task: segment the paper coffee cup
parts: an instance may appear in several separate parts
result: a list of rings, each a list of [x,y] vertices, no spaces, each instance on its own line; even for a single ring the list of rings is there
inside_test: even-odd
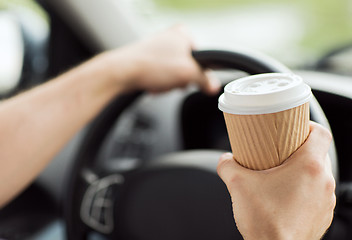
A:
[[[224,93],[219,97],[219,109],[223,111],[231,146],[235,160],[245,167],[256,170],[262,170],[274,167],[279,165],[284,161],[303,144],[309,133],[309,101],[312,96],[311,89],[299,76],[288,73],[272,73],[268,74],[260,74],[242,78],[229,83],[225,87]]]

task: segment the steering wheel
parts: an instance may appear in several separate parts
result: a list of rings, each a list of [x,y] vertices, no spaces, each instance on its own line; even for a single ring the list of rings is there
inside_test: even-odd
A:
[[[230,197],[225,186],[215,172],[218,159],[222,151],[209,149],[205,150],[192,150],[177,152],[165,155],[155,160],[146,162],[142,161],[127,170],[104,167],[97,167],[97,156],[107,135],[122,112],[141,96],[140,92],[116,98],[89,126],[75,159],[64,202],[64,214],[66,226],[67,239],[72,240],[90,239],[91,236],[98,236],[102,239],[133,239],[137,240],[178,239],[186,240],[191,239],[242,239],[234,224]],[[277,62],[264,56],[232,51],[209,50],[192,52],[194,57],[202,67],[214,69],[236,69],[251,74],[274,72],[289,72],[289,69]],[[310,103],[311,111],[311,119],[329,128],[326,118],[317,101],[314,97]],[[329,153],[333,164],[334,174],[337,180],[337,159],[334,147]]]

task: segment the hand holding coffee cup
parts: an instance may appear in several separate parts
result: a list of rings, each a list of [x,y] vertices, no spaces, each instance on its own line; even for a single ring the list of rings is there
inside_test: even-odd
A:
[[[304,143],[309,133],[309,101],[312,96],[311,89],[299,76],[288,73],[270,73],[249,76],[231,82],[225,86],[224,92],[219,99],[219,109],[223,111],[231,146],[235,160],[245,167],[255,170],[262,170],[271,168],[279,165],[284,161]]]

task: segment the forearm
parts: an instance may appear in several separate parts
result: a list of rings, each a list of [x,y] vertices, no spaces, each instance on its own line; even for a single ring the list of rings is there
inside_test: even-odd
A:
[[[220,84],[216,79],[209,79],[191,55],[191,41],[182,29],[176,28],[161,33],[155,36],[118,49],[103,53],[82,65],[41,86],[19,95],[0,104],[0,208],[33,180],[46,165],[66,143],[70,138],[102,110],[104,106],[116,96],[124,91],[143,90],[153,92],[161,92],[179,87],[183,87],[190,83],[198,84],[206,93],[213,94],[218,92]]]
[[[94,59],[39,87],[33,89],[9,100],[0,103],[0,136],[0,178],[0,206],[2,206],[35,178],[46,165],[49,160],[53,158],[69,139],[87,123],[115,96],[121,92],[122,88],[118,83],[129,77],[122,67],[120,78],[112,77],[105,70],[108,63],[101,59]],[[103,58],[106,56],[99,56],[95,58]]]

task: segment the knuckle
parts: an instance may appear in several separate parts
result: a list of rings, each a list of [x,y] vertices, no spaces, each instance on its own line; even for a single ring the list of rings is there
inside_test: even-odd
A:
[[[228,161],[231,161],[227,158],[225,159],[220,159],[219,163],[218,164],[216,169],[218,174],[218,175],[222,176],[223,171],[230,162]]]
[[[196,75],[196,72],[194,68],[191,64],[183,64],[181,63],[179,70],[177,74],[178,74],[178,78],[184,83],[188,83],[193,77],[194,79],[194,75]]]
[[[324,130],[322,132],[323,137],[329,140],[330,141],[332,141],[333,136],[332,135],[330,131],[328,129],[324,128]]]
[[[224,161],[220,161],[217,166],[216,170],[218,175],[221,177],[222,175],[222,171],[224,163]]]
[[[238,174],[232,174],[230,178],[228,180],[228,184],[232,186],[233,187],[239,188],[237,187],[240,186],[241,186],[242,179],[240,175]]]
[[[220,177],[227,186],[229,188],[235,188],[237,189],[240,184],[241,186],[241,182],[243,182],[243,178],[241,174],[239,172],[231,170],[226,170],[229,169],[230,169],[230,165],[233,164],[231,159],[221,159],[218,164],[217,167],[217,172]]]
[[[316,177],[320,175],[324,171],[322,163],[320,162],[316,159],[311,159],[307,160],[303,167],[303,171],[309,175],[313,177]]]
[[[333,137],[331,133],[328,129],[324,127],[319,125],[320,127],[318,129],[319,134],[321,138],[326,139],[331,141]]]
[[[335,194],[333,194],[329,197],[331,198],[327,198],[326,205],[326,209],[331,212],[332,216],[334,214],[334,210],[336,206],[337,199]]]
[[[336,196],[334,193],[331,199],[331,208],[332,210],[335,209],[336,203],[337,201]]]
[[[332,177],[330,177],[326,182],[326,189],[328,193],[332,193],[333,194],[335,193],[336,183],[334,178]]]

